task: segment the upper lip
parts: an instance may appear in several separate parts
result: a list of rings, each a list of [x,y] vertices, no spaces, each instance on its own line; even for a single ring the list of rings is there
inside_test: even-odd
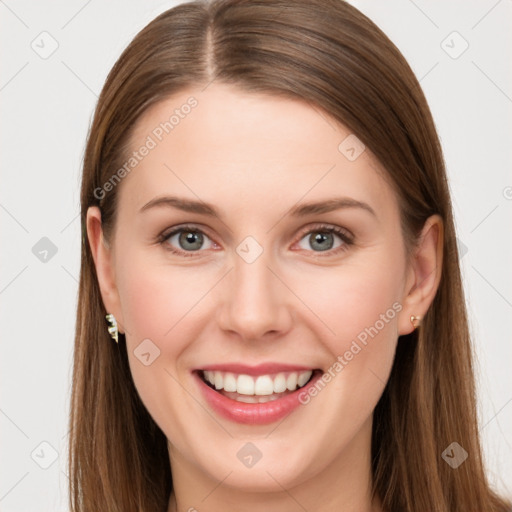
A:
[[[223,363],[206,365],[196,369],[196,371],[214,371],[229,372],[237,374],[243,374],[255,376],[284,372],[303,371],[314,370],[315,368],[308,366],[274,362],[270,362],[252,366],[240,363]]]

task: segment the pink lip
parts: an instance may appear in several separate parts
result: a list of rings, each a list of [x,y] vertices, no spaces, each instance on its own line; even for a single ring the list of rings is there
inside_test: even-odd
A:
[[[239,363],[224,363],[220,364],[208,365],[195,370],[215,371],[230,372],[238,374],[243,374],[255,376],[285,372],[302,371],[313,370],[313,368],[304,366],[279,363],[265,363],[254,366],[249,366]]]
[[[214,411],[225,418],[242,424],[259,425],[273,423],[283,418],[299,407],[301,404],[299,397],[301,393],[307,393],[309,388],[315,385],[316,381],[321,378],[322,372],[315,374],[309,382],[301,388],[276,400],[264,403],[249,403],[239,402],[223,395],[215,390],[205,383],[198,372],[194,370],[193,374],[196,379],[205,399]],[[218,371],[220,368],[231,367],[230,365],[219,365]],[[283,365],[280,365],[280,369],[283,370]]]

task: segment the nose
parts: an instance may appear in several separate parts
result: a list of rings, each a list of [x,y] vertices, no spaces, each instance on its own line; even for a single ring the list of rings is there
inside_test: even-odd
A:
[[[283,278],[279,276],[265,250],[254,262],[248,263],[235,252],[233,268],[225,278],[221,296],[221,304],[217,311],[217,318],[219,327],[226,332],[236,333],[242,340],[255,341],[265,338],[274,338],[284,334],[291,328],[292,320],[290,301],[293,295],[283,282]]]

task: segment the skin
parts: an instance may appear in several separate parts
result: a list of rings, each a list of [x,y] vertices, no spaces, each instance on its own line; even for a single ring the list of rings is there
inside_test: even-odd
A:
[[[442,219],[434,215],[426,222],[417,248],[410,259],[406,258],[397,199],[368,148],[354,161],[349,161],[337,148],[351,132],[305,102],[245,92],[232,86],[213,83],[204,90],[188,89],[150,108],[139,120],[131,141],[133,150],[140,147],[155,128],[193,95],[199,103],[120,183],[118,216],[111,241],[105,242],[98,207],[88,209],[87,229],[105,309],[114,314],[126,338],[131,371],[142,401],[167,437],[174,485],[168,511],[278,510],[283,511],[380,511],[380,502],[370,497],[370,446],[373,412],[389,376],[398,336],[413,331],[410,315],[425,315],[434,297],[440,281],[442,260]],[[239,362],[251,365],[271,361],[301,364],[326,371],[366,327],[372,326],[396,301],[402,308],[335,377],[306,405],[301,406],[279,422],[261,426],[242,425],[218,416],[204,400],[190,371],[210,363]],[[297,219],[286,213],[295,205],[337,196],[351,197],[372,206],[375,216],[361,208],[347,208]],[[211,203],[219,210],[220,219],[163,206],[139,211],[149,201],[166,194]],[[203,244],[179,243],[179,233],[161,244],[155,241],[162,231],[188,222],[205,232]],[[327,235],[334,248],[323,252],[314,241],[320,223],[343,228],[353,234],[353,243],[336,252],[345,243],[337,234]],[[142,365],[133,350],[147,337],[160,349],[160,356],[149,366]],[[235,250],[248,235],[253,236],[264,252],[250,265]],[[262,452],[262,458],[251,468],[246,468],[236,454],[249,440]],[[193,257],[172,254],[165,246],[188,253]]]

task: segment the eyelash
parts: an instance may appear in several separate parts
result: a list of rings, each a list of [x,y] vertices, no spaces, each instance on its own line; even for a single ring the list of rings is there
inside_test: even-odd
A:
[[[325,251],[330,257],[346,249],[347,246],[353,245],[354,240],[347,230],[335,226],[323,224],[319,224],[302,231],[299,238],[299,242],[305,235],[317,232],[326,233],[335,233],[341,238],[344,243],[338,248]],[[201,233],[209,238],[205,232],[193,225],[182,225],[168,232],[163,232],[158,236],[156,241],[171,253],[186,257],[194,257],[197,253],[202,252],[201,250],[195,251],[184,251],[178,250],[166,243],[171,237],[177,233],[184,232]],[[312,251],[323,257],[321,254],[323,251]]]

